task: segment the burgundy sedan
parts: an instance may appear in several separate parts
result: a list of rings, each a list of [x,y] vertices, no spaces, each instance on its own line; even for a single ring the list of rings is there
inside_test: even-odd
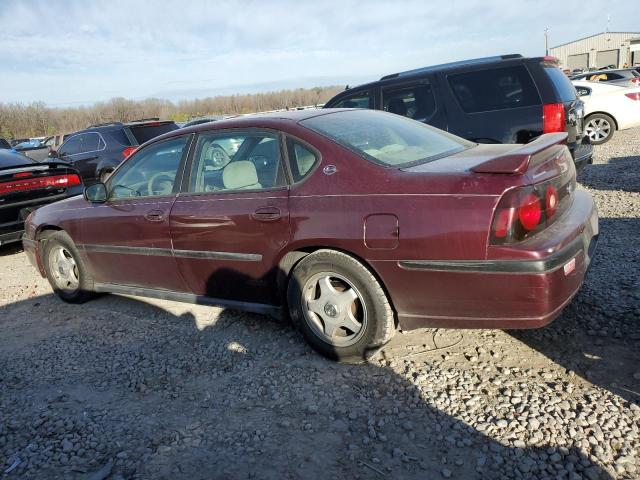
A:
[[[464,328],[532,328],[544,326],[557,316],[581,287],[594,250],[598,233],[598,217],[590,194],[576,189],[574,165],[563,134],[547,134],[526,145],[478,145],[412,120],[380,111],[344,109],[290,112],[238,118],[177,130],[147,142],[117,168],[105,184],[90,185],[83,195],[38,209],[28,218],[23,246],[30,259],[64,301],[81,303],[101,291],[223,306],[263,313],[288,313],[312,346],[325,356],[355,362],[390,339],[395,330],[430,326]]]

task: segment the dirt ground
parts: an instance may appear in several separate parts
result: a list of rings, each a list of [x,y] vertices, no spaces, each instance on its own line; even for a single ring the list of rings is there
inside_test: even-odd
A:
[[[59,302],[16,246],[0,248],[0,478],[131,479],[429,479],[436,478],[640,479],[640,164],[640,130],[618,132],[612,142],[596,148],[596,160],[579,175],[579,183],[595,196],[601,218],[599,247],[585,286],[558,320],[545,329],[522,331],[425,329],[397,335],[368,365],[351,366],[332,363],[314,354],[290,326],[255,314],[109,294],[79,307]]]

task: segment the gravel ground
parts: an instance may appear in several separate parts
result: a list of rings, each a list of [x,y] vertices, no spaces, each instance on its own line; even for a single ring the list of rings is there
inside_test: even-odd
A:
[[[512,332],[484,330],[421,330],[399,335],[368,365],[354,366],[334,364],[315,355],[288,326],[257,315],[189,305],[108,295],[82,306],[66,305],[54,298],[46,281],[40,279],[17,248],[0,249],[0,478],[77,479],[273,479],[427,479],[449,478],[470,479],[640,479],[640,251],[636,245],[640,234],[640,130],[617,133],[613,141],[596,149],[596,160],[578,179],[596,198],[601,218],[600,246],[585,286],[563,315],[546,329]]]

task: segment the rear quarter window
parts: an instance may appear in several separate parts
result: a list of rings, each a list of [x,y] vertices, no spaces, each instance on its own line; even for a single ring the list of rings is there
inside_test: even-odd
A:
[[[532,106],[541,104],[541,100],[531,76],[524,66],[514,66],[447,75],[449,84],[463,111],[467,113],[475,113],[508,109]]]
[[[175,123],[164,123],[160,124],[147,124],[132,126],[128,127],[133,136],[140,145],[160,135],[170,132],[179,128]]]
[[[559,68],[552,66],[543,67],[545,73],[548,77],[553,85],[555,90],[563,103],[574,101],[576,98],[576,91],[571,81]]]

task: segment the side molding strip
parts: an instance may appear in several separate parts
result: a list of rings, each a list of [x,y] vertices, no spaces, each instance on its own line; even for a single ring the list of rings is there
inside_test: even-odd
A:
[[[181,258],[209,259],[220,260],[253,261],[262,261],[262,255],[249,253],[220,252],[210,251],[182,250],[175,250],[163,248],[139,247],[79,244],[78,247],[87,252],[102,253],[125,254],[131,254],[151,256],[173,256]]]

